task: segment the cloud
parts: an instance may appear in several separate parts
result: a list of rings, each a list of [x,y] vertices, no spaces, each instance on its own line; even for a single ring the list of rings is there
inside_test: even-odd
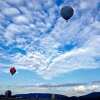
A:
[[[16,86],[18,85],[14,86],[4,86],[0,85],[2,86],[1,89],[2,90],[1,93],[5,92],[5,90],[10,89],[13,91],[13,94],[17,94],[28,93],[34,93],[35,90],[35,93],[51,93],[60,94],[68,96],[79,96],[88,94],[93,92],[97,92],[100,91],[100,83],[96,84],[98,83],[88,84],[72,84],[71,86],[69,83],[67,87],[67,84],[63,86],[63,84],[60,88],[59,85],[53,86],[53,88],[50,84],[50,87],[46,87],[45,85],[43,86],[40,85],[44,83],[38,83],[38,84],[34,86],[35,85],[31,86],[33,85],[20,85]]]
[[[100,15],[93,16],[96,15],[93,13],[98,12],[97,6],[98,2],[98,0],[93,1],[93,5],[91,7],[91,1],[89,0],[81,0],[70,2],[66,1],[62,4],[59,6],[53,1],[55,0],[42,0],[44,1],[36,0],[16,0],[18,1],[7,0],[3,1],[1,0],[0,3],[1,7],[0,8],[1,11],[0,16],[0,28],[0,43],[4,46],[0,46],[0,55],[1,53],[0,59],[0,63],[3,65],[14,65],[19,69],[24,69],[34,71],[43,78],[46,79],[52,79],[55,77],[74,70],[82,69],[95,68],[99,67],[100,62],[95,60],[97,59],[96,58],[100,57],[100,45],[99,47],[100,39],[99,30],[100,22],[95,18]],[[73,6],[75,12],[73,17],[67,22],[60,16],[60,9],[65,3],[72,5],[72,8]],[[70,50],[59,51],[59,47],[61,47],[61,49],[65,49],[64,47],[70,44],[71,46],[72,42],[76,46]],[[9,60],[9,64],[5,64],[5,63],[8,59]],[[23,50],[25,51],[24,55],[20,50]],[[16,52],[16,48],[21,49]],[[9,50],[11,50],[10,52],[9,54]],[[9,49],[4,49],[7,48]]]
[[[28,19],[24,16],[18,16],[14,18],[14,22],[17,24],[21,24],[19,23],[24,24],[25,24],[29,23]]]
[[[96,61],[95,57],[100,56],[99,47],[98,49],[99,45],[99,37],[97,38],[98,37],[94,37],[85,44],[84,44],[83,48],[81,48],[75,49],[69,52],[67,52],[59,56],[52,60],[52,63],[50,63],[49,67],[40,74],[44,74],[44,78],[48,78],[47,79],[51,77],[56,76],[59,74],[65,73],[71,71],[78,69],[82,69],[86,68],[84,69],[93,68],[98,68],[99,66],[99,62],[96,62]],[[46,77],[45,75],[46,73]]]
[[[11,16],[15,16],[21,13],[18,11],[18,9],[10,7],[9,7],[7,8],[2,9],[2,13],[5,15]]]
[[[14,57],[14,61],[15,61],[14,64],[18,66],[19,65],[19,66],[24,66],[24,67],[27,67],[27,69],[33,70],[33,69],[37,69],[38,70],[38,69],[44,69],[46,67],[46,62],[47,62],[45,57],[42,55],[40,53],[36,52],[33,53],[32,52],[27,54],[26,56],[23,56],[19,54],[19,56],[18,55]],[[17,60],[18,58],[19,60]],[[19,59],[20,58],[20,59]],[[28,67],[27,66],[28,66]]]

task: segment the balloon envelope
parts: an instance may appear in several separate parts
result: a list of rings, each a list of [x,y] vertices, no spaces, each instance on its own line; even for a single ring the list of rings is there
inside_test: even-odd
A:
[[[16,72],[16,68],[15,67],[11,67],[10,70],[10,72],[13,76]]]
[[[62,17],[66,20],[70,19],[72,17],[74,13],[74,11],[72,7],[70,6],[65,6],[61,8],[61,12],[60,12]]]

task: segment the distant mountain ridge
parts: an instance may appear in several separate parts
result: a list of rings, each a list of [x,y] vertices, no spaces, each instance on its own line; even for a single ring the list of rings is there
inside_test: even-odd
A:
[[[0,96],[0,100],[8,100],[9,99],[10,100],[9,98],[11,98],[11,100],[95,100],[100,100],[100,92],[95,92],[85,95],[77,97],[75,96],[70,97],[62,95],[56,94],[42,93],[36,93],[22,94],[17,94],[13,96],[8,98],[8,97],[6,97],[3,95]]]

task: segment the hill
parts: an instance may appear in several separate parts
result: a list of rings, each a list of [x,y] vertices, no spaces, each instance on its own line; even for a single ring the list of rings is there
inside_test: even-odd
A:
[[[22,94],[17,94],[10,97],[7,97],[3,95],[0,95],[0,100],[100,100],[100,92],[93,92],[95,93],[91,93],[83,96],[77,97],[76,96],[68,97],[63,95],[55,94],[41,93],[36,93]]]

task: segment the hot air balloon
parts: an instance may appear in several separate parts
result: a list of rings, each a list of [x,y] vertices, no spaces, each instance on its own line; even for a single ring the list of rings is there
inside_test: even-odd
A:
[[[61,8],[61,12],[60,13],[62,17],[66,20],[70,19],[73,15],[74,13],[74,11],[72,7],[70,6],[65,6]]]
[[[16,72],[16,68],[15,67],[11,67],[10,70],[11,75],[14,75]]]

